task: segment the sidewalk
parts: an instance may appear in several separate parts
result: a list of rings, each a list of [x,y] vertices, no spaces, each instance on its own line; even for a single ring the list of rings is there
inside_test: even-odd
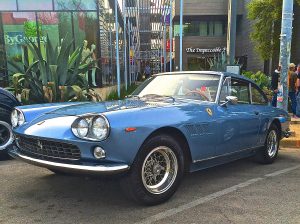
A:
[[[292,136],[288,138],[285,138],[281,141],[280,146],[284,148],[296,148],[300,149],[300,119],[296,119],[292,118],[290,128],[292,132]]]

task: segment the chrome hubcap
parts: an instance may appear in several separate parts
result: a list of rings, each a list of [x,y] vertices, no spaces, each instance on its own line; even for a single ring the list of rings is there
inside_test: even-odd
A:
[[[175,180],[177,175],[178,169],[178,164],[176,156],[173,151],[169,147],[161,146],[154,149],[149,153],[144,161],[142,168],[142,178],[143,184],[147,190],[151,193],[156,194],[160,194],[165,192],[171,187]]]
[[[277,134],[275,130],[271,130],[269,133],[267,140],[267,144],[268,154],[271,158],[275,156],[278,149],[278,147]]]

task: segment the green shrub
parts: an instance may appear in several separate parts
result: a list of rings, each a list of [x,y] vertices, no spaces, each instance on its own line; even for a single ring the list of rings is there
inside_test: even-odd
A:
[[[99,101],[101,100],[100,96],[93,91],[88,85],[87,81],[84,75],[93,65],[94,61],[86,63],[88,56],[82,61],[82,56],[83,46],[81,46],[72,51],[73,41],[68,41],[68,36],[65,37],[62,42],[60,47],[54,47],[47,35],[46,57],[44,58],[41,51],[32,41],[28,40],[27,47],[34,54],[34,59],[31,64],[25,54],[24,62],[21,66],[13,61],[8,61],[17,72],[12,77],[12,85],[9,89],[16,95],[21,95],[22,104],[44,103],[71,101],[81,101],[94,100]]]
[[[263,73],[264,72],[259,71],[255,73],[254,73],[250,71],[244,71],[243,70],[242,75],[252,80],[261,88],[268,98],[270,101],[273,95],[273,91],[270,88],[270,77]]]
[[[254,73],[250,71],[244,71],[243,70],[242,75],[254,81],[259,87],[263,89],[264,87],[269,88],[270,86],[270,80],[269,76],[268,76],[262,72],[260,71],[259,71],[256,73]]]
[[[133,84],[130,86],[129,85],[127,90],[126,92],[125,86],[122,86],[121,90],[120,99],[118,96],[118,92],[116,91],[111,92],[107,97],[106,100],[110,101],[111,100],[117,100],[124,99],[126,96],[131,94],[138,86],[139,85]]]

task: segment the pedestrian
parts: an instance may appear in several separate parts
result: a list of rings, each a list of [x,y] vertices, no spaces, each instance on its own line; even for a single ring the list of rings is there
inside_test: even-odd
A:
[[[148,79],[150,77],[151,73],[151,69],[148,63],[145,68],[145,78]]]
[[[288,77],[287,81],[289,94],[289,98],[291,102],[292,111],[293,115],[293,118],[299,118],[296,115],[297,103],[296,99],[296,95],[297,75],[295,71],[295,67],[296,67],[294,63],[291,63],[289,66]]]
[[[296,116],[299,117],[300,117],[300,62],[297,67],[297,71],[296,72],[297,76],[296,89],[296,101],[297,105],[296,108]]]
[[[275,107],[277,106],[277,100],[278,86],[279,78],[281,70],[281,66],[279,65],[277,69],[276,68],[271,77],[271,90],[273,91],[272,106]]]

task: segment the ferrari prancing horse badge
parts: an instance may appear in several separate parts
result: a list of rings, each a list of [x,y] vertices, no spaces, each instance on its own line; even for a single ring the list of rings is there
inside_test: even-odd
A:
[[[206,112],[211,116],[213,115],[213,113],[211,109],[210,108],[206,108]]]

